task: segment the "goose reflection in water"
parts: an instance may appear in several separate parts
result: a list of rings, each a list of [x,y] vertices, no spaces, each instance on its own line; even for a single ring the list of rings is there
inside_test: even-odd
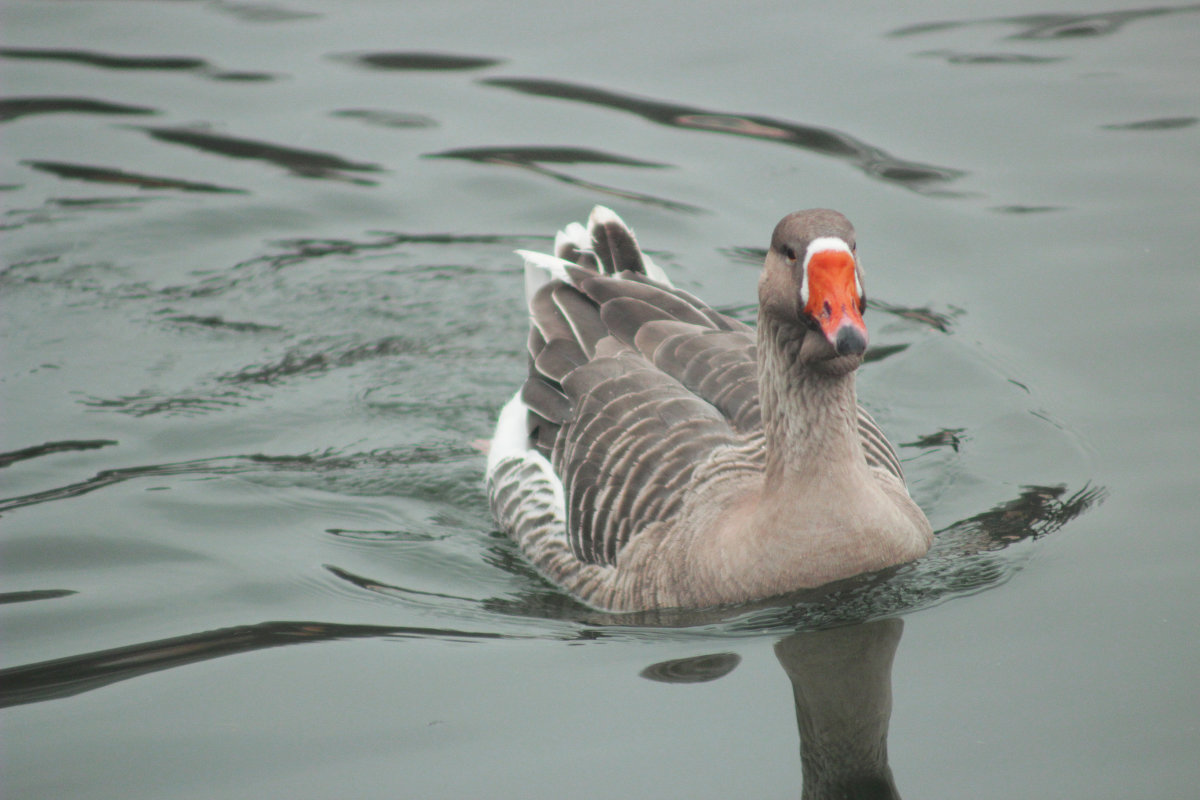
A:
[[[801,631],[785,637],[775,645],[775,653],[791,683],[800,742],[803,800],[883,800],[900,797],[888,761],[887,738],[892,706],[891,672],[894,656],[902,634],[903,622],[894,618],[816,631]],[[659,682],[688,683],[711,681],[729,674],[741,660],[735,653],[719,653],[657,663],[642,670],[642,676]]]
[[[799,734],[803,781],[802,799],[853,798],[860,800],[898,797],[887,757],[887,734],[891,711],[891,667],[904,623],[894,618],[823,630],[798,632],[784,637],[775,646],[775,652],[792,685]],[[0,708],[49,701],[99,689],[110,684],[201,661],[286,645],[361,638],[472,640],[504,639],[502,634],[439,629],[309,622],[275,622],[203,632],[0,670]],[[696,683],[714,680],[729,674],[741,661],[731,652],[655,663],[642,671],[642,677],[665,683]],[[17,602],[47,598],[6,596],[5,600]]]

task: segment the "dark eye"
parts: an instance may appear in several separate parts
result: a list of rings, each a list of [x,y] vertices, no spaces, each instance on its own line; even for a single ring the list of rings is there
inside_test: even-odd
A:
[[[789,245],[784,245],[782,251],[784,256],[790,261],[796,261],[796,254],[794,249]]]

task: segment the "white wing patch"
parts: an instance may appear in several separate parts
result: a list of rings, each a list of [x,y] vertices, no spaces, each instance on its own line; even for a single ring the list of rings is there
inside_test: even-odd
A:
[[[487,474],[493,473],[498,463],[508,458],[522,458],[528,451],[527,417],[528,409],[521,397],[519,390],[502,408],[489,448],[487,460]]]
[[[539,453],[529,447],[527,428],[528,410],[519,390],[505,405],[501,411],[487,455],[487,477],[490,482],[501,464],[509,460],[516,460],[536,468],[536,472],[551,485],[554,495],[554,509],[558,515],[565,518],[565,491],[561,480],[555,473],[549,461]]]

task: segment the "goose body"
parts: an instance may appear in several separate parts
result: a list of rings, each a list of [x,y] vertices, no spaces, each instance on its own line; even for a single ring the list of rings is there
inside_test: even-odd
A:
[[[818,208],[789,215],[776,226],[760,280],[757,330],[726,316],[677,288],[640,248],[631,230],[609,209],[596,207],[586,228],[576,222],[557,235],[554,256],[524,251],[530,321],[528,378],[501,412],[488,457],[487,489],[495,519],[543,574],[592,607],[612,611],[707,607],[764,598],[912,561],[925,553],[933,540],[930,524],[908,494],[896,452],[856,399],[854,377],[868,342],[861,314],[865,305],[852,225],[839,213]]]

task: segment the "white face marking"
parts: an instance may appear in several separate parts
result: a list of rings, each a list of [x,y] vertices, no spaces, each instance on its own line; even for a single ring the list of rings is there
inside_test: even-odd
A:
[[[808,277],[808,269],[809,263],[814,255],[820,252],[835,251],[841,251],[853,255],[852,251],[845,241],[837,237],[817,237],[810,241],[804,255],[802,267],[802,281],[800,289],[800,299],[802,307],[807,305],[809,300]],[[855,272],[855,285],[858,295],[862,297],[862,290]]]

